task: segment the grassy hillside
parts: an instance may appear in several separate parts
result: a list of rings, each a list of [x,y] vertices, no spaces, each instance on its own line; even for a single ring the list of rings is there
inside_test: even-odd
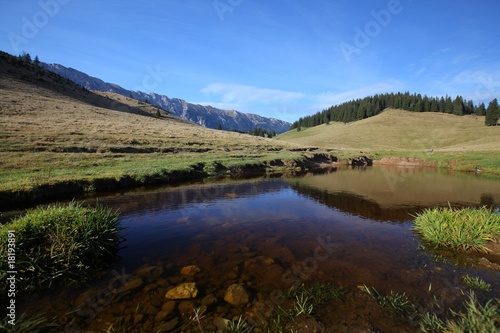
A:
[[[149,105],[114,94],[89,92],[59,77],[33,67],[13,65],[0,58],[0,192],[3,198],[9,198],[8,193],[42,192],[56,185],[67,184],[60,191],[79,191],[93,191],[120,181],[150,183],[160,178],[175,179],[176,172],[185,172],[209,174],[248,164],[259,163],[276,159],[301,159],[301,154],[293,151],[296,145],[290,143],[231,132],[212,130],[187,122]]]
[[[459,169],[469,169],[479,165],[496,172],[500,171],[500,161],[498,156],[500,151],[500,127],[489,127],[484,125],[484,117],[474,116],[456,116],[448,114],[427,112],[421,113],[391,109],[387,109],[379,115],[359,121],[350,123],[332,123],[304,129],[300,131],[292,130],[277,137],[285,141],[300,144],[310,145],[337,150],[346,156],[361,151],[376,157],[389,156],[415,157],[425,160],[434,161],[442,165],[454,165]]]

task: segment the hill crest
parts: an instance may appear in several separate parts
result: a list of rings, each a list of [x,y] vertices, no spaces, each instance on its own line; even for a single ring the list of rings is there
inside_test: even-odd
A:
[[[450,114],[431,112],[413,112],[396,109],[385,109],[384,111],[372,117],[349,123],[333,122],[312,127],[292,130],[283,134],[277,138],[298,144],[311,145],[327,148],[338,149],[375,150],[423,150],[446,151],[483,150],[500,150],[498,143],[500,131],[497,127],[489,127],[484,125],[484,116],[469,115],[459,116]]]

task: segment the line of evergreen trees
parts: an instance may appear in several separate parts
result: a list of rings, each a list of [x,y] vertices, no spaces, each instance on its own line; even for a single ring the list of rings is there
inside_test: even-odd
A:
[[[498,104],[496,99],[490,102],[488,109],[483,102],[479,106],[475,106],[473,102],[465,99],[461,96],[457,96],[453,101],[450,96],[440,97],[430,97],[419,94],[406,92],[404,93],[393,93],[379,94],[361,99],[352,100],[338,105],[332,106],[322,111],[310,116],[302,117],[291,125],[291,129],[295,129],[299,130],[303,127],[311,127],[323,124],[327,124],[331,121],[347,123],[375,116],[387,108],[393,108],[416,112],[422,112],[426,111],[447,113],[449,114],[460,115],[474,114],[482,116],[486,116],[485,125],[496,125],[500,116]]]
[[[255,129],[248,132],[248,134],[256,136],[258,136],[272,138],[276,136],[276,134],[275,130],[266,130],[259,127],[256,127]]]

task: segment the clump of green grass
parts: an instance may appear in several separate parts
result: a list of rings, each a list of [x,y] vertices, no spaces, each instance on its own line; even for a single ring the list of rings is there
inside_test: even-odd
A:
[[[478,277],[474,277],[467,275],[466,275],[462,277],[462,281],[466,284],[471,288],[486,291],[491,291],[491,285],[482,279]]]
[[[343,300],[347,292],[347,288],[331,283],[321,283],[317,282],[308,286],[303,284],[297,288],[293,287],[286,292],[286,296],[289,298],[295,298],[302,295],[306,296],[311,299],[314,303],[318,305],[322,304],[331,300]]]
[[[57,331],[60,325],[55,318],[51,320],[47,319],[43,314],[37,314],[30,316],[23,312],[15,321],[15,326],[8,322],[10,318],[6,317],[0,322],[0,331],[4,332],[27,333],[40,333],[53,332]]]
[[[500,214],[495,214],[485,207],[481,208],[470,208],[454,209],[450,207],[448,208],[439,208],[427,209],[416,216],[414,230],[421,235],[423,239],[434,246],[435,248],[442,247],[465,251],[471,249],[482,252],[488,251],[485,245],[485,241],[495,241],[496,237],[500,234]]]
[[[381,295],[375,288],[371,288],[365,285],[363,285],[361,289],[372,297],[382,309],[393,315],[399,316],[403,318],[407,318],[410,321],[414,319],[417,314],[417,311],[415,306],[410,300],[408,296],[404,293],[402,294],[391,291],[388,295]]]
[[[30,291],[43,289],[57,285],[67,285],[80,282],[95,277],[91,272],[98,273],[108,266],[116,257],[122,239],[119,234],[118,219],[118,214],[102,206],[92,207],[84,207],[80,204],[71,203],[67,206],[54,206],[46,208],[38,208],[31,211],[7,224],[0,226],[0,253],[7,253],[9,232],[15,236],[15,262],[9,270],[16,270],[19,277],[23,277],[17,283],[18,291]],[[1,256],[0,261],[0,267],[6,267],[6,256]],[[2,277],[1,281],[7,281]]]
[[[440,319],[435,313],[426,313],[421,316],[420,325],[421,332],[436,332],[459,333],[468,332],[472,333],[495,332],[499,332],[500,322],[500,304],[498,300],[488,300],[484,305],[479,302],[474,292],[467,293],[467,299],[464,303],[464,311],[458,312],[451,311],[454,318],[445,320]]]

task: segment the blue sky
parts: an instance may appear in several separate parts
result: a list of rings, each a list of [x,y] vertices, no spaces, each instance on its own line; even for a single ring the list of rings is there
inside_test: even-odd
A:
[[[72,67],[125,88],[163,94],[196,103],[257,114],[292,121],[338,103],[379,93],[405,91],[415,92],[432,96],[461,95],[478,103],[500,97],[500,1],[496,0],[384,0],[380,1],[322,0],[163,0],[159,1],[99,0],[28,0],[12,1],[2,0],[0,16],[0,50],[14,54],[28,52],[44,61]]]

